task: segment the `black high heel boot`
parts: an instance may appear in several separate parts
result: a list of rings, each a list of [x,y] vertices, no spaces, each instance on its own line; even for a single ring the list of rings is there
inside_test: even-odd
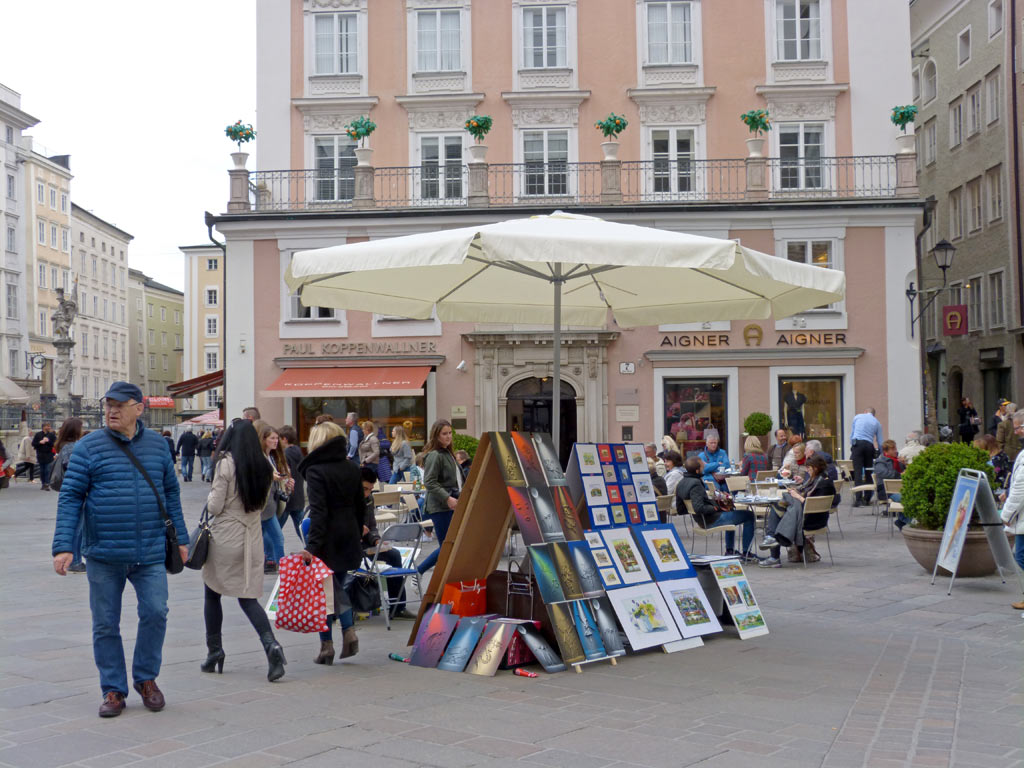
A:
[[[266,653],[268,662],[268,671],[267,675],[268,681],[272,682],[282,678],[285,672],[284,667],[286,662],[282,646],[276,640],[272,632],[268,632],[261,634],[260,638]]]
[[[205,661],[201,663],[200,667],[202,672],[212,673],[216,667],[217,673],[222,673],[225,657],[225,653],[222,647],[222,639],[220,634],[212,635],[206,635],[206,642],[208,650],[208,655]]]

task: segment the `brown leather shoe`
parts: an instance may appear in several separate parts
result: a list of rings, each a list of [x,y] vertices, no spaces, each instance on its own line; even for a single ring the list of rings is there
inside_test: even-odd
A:
[[[1024,601],[1019,602],[1014,603],[1010,606],[1015,610],[1024,610]]]
[[[119,692],[111,691],[106,694],[98,712],[99,716],[103,718],[109,718],[119,716],[126,706],[124,695]]]
[[[165,705],[165,698],[153,679],[134,683],[134,688],[142,697],[144,706],[151,711],[159,711],[163,709]]]

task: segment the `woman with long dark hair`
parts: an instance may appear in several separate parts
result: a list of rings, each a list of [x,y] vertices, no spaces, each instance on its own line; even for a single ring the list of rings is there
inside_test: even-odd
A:
[[[263,583],[261,513],[265,507],[273,484],[273,471],[262,448],[257,432],[250,422],[242,420],[230,426],[221,439],[214,459],[213,480],[207,503],[211,529],[210,550],[202,571],[204,584],[204,614],[208,655],[200,669],[205,672],[222,671],[225,657],[221,632],[223,620],[221,596],[237,597],[240,606],[259,636],[268,659],[268,681],[275,681],[284,675],[284,652],[275,638],[266,613],[260,603]]]
[[[424,483],[427,493],[424,511],[434,524],[434,531],[437,541],[437,548],[416,568],[421,575],[434,566],[448,531],[462,486],[462,476],[452,446],[454,434],[451,422],[441,419],[433,423],[424,450]]]
[[[309,452],[298,468],[304,478],[308,500],[310,525],[303,557],[308,563],[314,555],[324,562],[334,573],[334,606],[328,606],[328,630],[320,633],[321,647],[314,663],[332,665],[334,660],[332,625],[337,617],[343,630],[341,658],[353,656],[359,651],[349,593],[352,577],[349,572],[359,567],[362,557],[361,539],[365,522],[365,508],[360,470],[354,462],[347,459],[348,443],[342,427],[332,422],[324,422],[313,427],[307,445]]]
[[[258,429],[260,442],[272,471],[274,484],[269,498],[261,516],[264,546],[265,563],[264,573],[277,573],[279,560],[284,556],[284,541],[282,528],[278,518],[279,509],[283,512],[294,485],[277,429],[263,422]]]
[[[83,435],[83,421],[76,417],[65,419],[59,430],[55,447],[57,454],[55,461],[59,463],[62,473],[66,471],[74,446]],[[75,534],[72,545],[73,560],[67,571],[77,573],[86,573],[86,567],[82,559],[81,549],[84,520],[83,515]]]

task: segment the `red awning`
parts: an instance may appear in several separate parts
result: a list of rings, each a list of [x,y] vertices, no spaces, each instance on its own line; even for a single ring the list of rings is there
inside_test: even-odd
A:
[[[298,397],[409,396],[423,394],[423,386],[431,367],[418,367],[363,367],[341,368],[292,368],[285,370],[261,395],[277,397]]]
[[[167,390],[170,395],[176,398],[189,397],[196,394],[220,387],[224,385],[224,370],[213,372],[188,380],[168,385]]]
[[[173,397],[153,396],[145,396],[144,401],[145,405],[150,408],[175,408],[175,403]]]

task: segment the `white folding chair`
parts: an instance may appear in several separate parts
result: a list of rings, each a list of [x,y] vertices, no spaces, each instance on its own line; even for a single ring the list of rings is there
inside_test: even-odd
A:
[[[419,575],[414,563],[421,543],[423,528],[417,523],[404,523],[390,526],[383,531],[370,559],[364,556],[363,566],[352,573],[360,577],[375,576],[378,582],[381,598],[381,604],[387,629],[390,630],[390,615],[391,603],[387,587],[387,578],[401,578],[405,584],[407,575]],[[413,555],[409,561],[413,567],[393,567],[383,562],[379,562],[379,557],[385,544],[411,546]],[[418,599],[410,600],[407,588],[405,604],[422,602],[422,593],[419,578],[412,581],[416,586]]]
[[[808,497],[804,503],[804,521],[803,534],[805,538],[805,545],[803,551],[803,559],[804,567],[807,568],[807,554],[806,537],[825,533],[831,564],[834,568],[834,561],[831,550],[828,524],[828,520],[831,516],[831,507],[834,495]],[[826,514],[824,527],[807,528],[807,520],[809,515],[819,515]]]

